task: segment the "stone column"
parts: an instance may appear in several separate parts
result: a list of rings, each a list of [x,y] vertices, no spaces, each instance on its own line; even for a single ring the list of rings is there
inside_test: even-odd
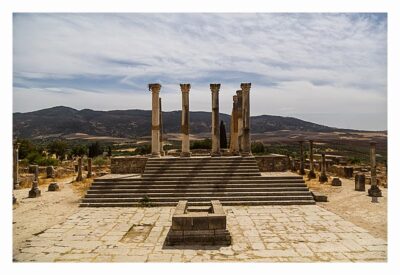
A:
[[[78,174],[76,180],[77,181],[81,181],[83,180],[82,173],[82,159],[80,156],[78,159]]]
[[[219,121],[219,96],[220,84],[210,84],[210,88],[212,93],[212,134],[211,132],[212,140],[212,145],[211,156],[219,156],[221,155],[220,150],[220,130]]]
[[[376,142],[371,142],[370,145],[370,152],[371,180],[371,187],[368,191],[368,195],[372,197],[381,197],[382,195],[382,193],[377,184],[376,173]],[[372,200],[374,201],[372,202],[378,202],[376,201]]]
[[[250,127],[250,99],[249,94],[251,86],[251,83],[241,83],[242,95],[242,112],[243,126],[242,147],[242,154],[243,156],[247,156],[251,155],[251,148]]]
[[[87,161],[87,169],[88,173],[87,174],[87,178],[91,178],[92,176],[92,158],[88,158]]]
[[[242,145],[243,127],[242,108],[242,90],[238,90],[236,91],[237,99],[237,111],[238,129],[238,142],[239,152],[242,152]]]
[[[153,83],[148,85],[149,89],[152,93],[152,144],[151,148],[152,152],[152,157],[160,157],[160,118],[159,113],[160,109],[159,104],[159,95],[161,87],[161,85],[157,83]]]
[[[181,153],[181,157],[190,157],[191,155],[190,150],[189,129],[190,122],[189,117],[190,113],[189,112],[189,93],[191,86],[190,84],[180,84],[181,91],[182,95],[182,102],[181,123],[181,134],[182,138]]]
[[[233,104],[231,120],[231,129],[230,146],[230,150],[233,155],[239,155],[239,150],[238,131],[238,96],[234,94],[233,99]]]
[[[13,154],[13,189],[20,189],[20,188],[19,181],[20,183],[19,176],[19,149],[20,143],[14,143]]]
[[[40,196],[41,195],[41,191],[38,187],[38,182],[39,178],[38,177],[39,173],[39,169],[38,165],[34,165],[34,179],[32,183],[32,187],[30,191],[29,192],[29,198],[35,198]]]
[[[299,174],[301,175],[305,175],[304,164],[304,160],[303,143],[305,141],[301,140],[299,141],[300,149],[300,163]]]
[[[326,165],[325,152],[322,152],[322,159],[321,166],[320,170],[321,168],[321,173],[319,178],[319,182],[324,183],[322,182],[327,182],[328,180],[326,173]]]
[[[159,114],[160,130],[160,154],[161,156],[165,156],[165,152],[163,148],[163,127],[162,110],[162,101],[160,97],[159,99]]]
[[[308,176],[309,179],[316,178],[315,172],[314,169],[314,164],[313,160],[314,162],[313,155],[313,140],[310,140],[309,143],[309,149],[310,157],[309,155],[310,165],[310,170]]]

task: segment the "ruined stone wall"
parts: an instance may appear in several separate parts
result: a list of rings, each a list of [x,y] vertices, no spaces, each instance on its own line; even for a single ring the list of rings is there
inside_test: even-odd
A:
[[[281,155],[267,155],[263,156],[255,156],[258,165],[261,172],[278,172],[287,171],[289,168],[289,161],[287,156]]]
[[[143,173],[145,168],[148,157],[141,157],[133,156],[131,157],[112,157],[111,160],[111,173],[118,174],[140,173]]]

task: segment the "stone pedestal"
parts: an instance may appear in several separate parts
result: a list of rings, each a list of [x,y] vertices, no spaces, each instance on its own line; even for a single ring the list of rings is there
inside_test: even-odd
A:
[[[357,173],[359,174],[356,174],[355,179],[355,191],[365,191],[365,174],[361,173]]]
[[[77,172],[78,174],[76,180],[77,181],[81,181],[83,180],[82,173],[82,159],[80,156],[78,159],[78,172]]]
[[[205,208],[198,208],[189,210],[187,206],[187,201],[179,201],[172,218],[172,226],[166,238],[166,242],[168,246],[179,245],[231,245],[231,236],[226,226],[226,214],[225,214],[222,206],[218,200],[216,200],[211,202],[211,207]]]
[[[13,189],[20,189],[20,188],[19,181],[20,183],[19,176],[19,149],[20,143],[14,143],[13,154]]]
[[[52,192],[55,191],[59,191],[60,189],[59,185],[55,182],[52,182],[48,187],[48,191]]]
[[[321,173],[319,177],[319,182],[324,183],[322,182],[327,182],[328,180],[326,173],[326,164],[325,153],[322,153],[321,171]]]
[[[149,89],[152,93],[152,142],[151,151],[152,157],[160,157],[160,118],[159,113],[160,109],[159,104],[159,95],[161,87],[161,85],[157,83],[153,83],[148,85]]]
[[[28,194],[29,198],[35,198],[40,196],[41,195],[41,191],[38,187],[38,185],[39,177],[38,179],[39,171],[38,165],[34,165],[34,179],[32,183],[32,187]]]
[[[370,145],[370,152],[371,180],[371,187],[368,191],[368,195],[372,197],[381,197],[382,195],[382,193],[377,184],[376,171],[376,144],[375,142],[371,142]]]
[[[239,150],[238,131],[238,98],[236,94],[234,97],[233,95],[233,103],[231,121],[231,126],[230,133],[231,131],[230,142],[230,151],[232,155],[239,155]]]
[[[91,178],[92,176],[92,158],[88,158],[87,160],[88,164],[87,165],[87,169],[88,173],[87,174],[87,178]]]
[[[242,145],[243,127],[242,106],[243,104],[242,95],[243,95],[242,90],[238,90],[236,91],[237,99],[237,112],[238,130],[238,142],[239,152],[242,152]]]
[[[220,84],[210,84],[210,88],[212,93],[212,130],[211,134],[212,140],[212,145],[211,156],[221,156],[220,149],[220,138],[219,117],[219,96]]]
[[[242,97],[242,109],[243,127],[242,146],[242,150],[241,154],[244,156],[250,156],[251,154],[251,148],[250,127],[250,97],[249,92],[250,94],[251,83],[241,83]]]
[[[17,199],[13,193],[13,204],[16,204],[17,203]]]
[[[305,141],[300,140],[302,141],[299,141],[300,149],[300,163],[299,174],[301,175],[305,175],[304,164],[304,160],[303,143]]]
[[[308,176],[309,180],[310,179],[316,178],[316,175],[314,170],[314,166],[313,149],[313,140],[310,140],[309,143],[310,158],[309,156],[310,164],[310,170]]]
[[[180,84],[181,91],[182,95],[182,103],[181,124],[181,135],[182,139],[181,152],[181,157],[190,157],[191,155],[190,150],[189,129],[190,122],[189,117],[190,113],[189,112],[189,93],[191,86],[190,84]]]
[[[46,177],[49,178],[55,178],[55,171],[53,166],[47,166],[46,169]]]
[[[165,156],[165,152],[163,148],[163,126],[162,109],[162,100],[163,99],[159,98],[159,108],[160,106],[159,114],[160,130],[160,154],[161,156]]]

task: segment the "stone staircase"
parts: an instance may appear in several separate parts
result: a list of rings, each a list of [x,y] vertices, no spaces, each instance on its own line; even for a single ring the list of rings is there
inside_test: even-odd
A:
[[[149,204],[155,206],[176,206],[179,200],[188,200],[188,204],[197,206],[208,205],[211,200],[220,200],[223,205],[296,205],[315,204],[313,197],[301,176],[261,176],[258,166],[254,157],[194,157],[190,158],[149,158],[142,177],[98,178],[94,182],[79,206],[84,207],[128,207]]]

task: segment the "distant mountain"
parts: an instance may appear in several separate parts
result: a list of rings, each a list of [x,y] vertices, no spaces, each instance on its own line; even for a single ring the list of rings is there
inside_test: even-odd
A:
[[[32,112],[13,114],[13,133],[14,137],[27,138],[31,138],[55,136],[63,136],[78,133],[82,133],[95,136],[108,136],[125,138],[149,136],[151,127],[151,111],[147,110],[126,110],[104,111],[96,111],[88,109],[78,110],[72,108],[61,106],[55,107]],[[251,118],[251,129],[252,133],[260,133],[283,130],[297,130],[315,132],[322,132],[345,131],[345,129],[339,129],[325,126],[290,117],[286,117],[267,115],[255,116]],[[190,112],[190,133],[197,134],[211,131],[211,112]],[[163,112],[164,133],[180,133],[181,111],[172,111],[170,112]],[[227,131],[229,134],[230,119],[230,115],[220,113],[220,120],[224,121],[227,127]]]

